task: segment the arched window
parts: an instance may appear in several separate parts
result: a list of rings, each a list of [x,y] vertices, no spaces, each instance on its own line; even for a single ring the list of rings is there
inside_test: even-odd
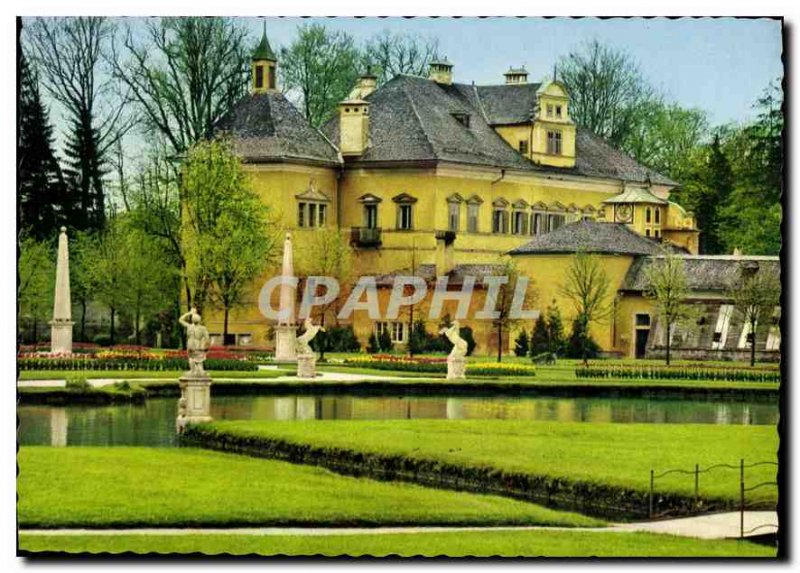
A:
[[[655,222],[656,224],[660,224],[660,215],[661,209],[657,207],[656,209],[655,207]]]
[[[645,213],[645,221],[646,223],[650,223],[651,221],[651,208],[649,207],[647,207]]]

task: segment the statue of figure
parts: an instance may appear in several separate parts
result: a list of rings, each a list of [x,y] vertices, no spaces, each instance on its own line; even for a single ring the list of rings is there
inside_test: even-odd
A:
[[[208,377],[203,367],[203,363],[206,358],[206,352],[210,343],[210,337],[207,328],[201,324],[201,317],[198,313],[196,308],[192,307],[190,311],[181,316],[179,319],[180,324],[186,328],[188,359],[190,368],[189,375],[193,377]]]
[[[304,322],[304,326],[305,332],[296,338],[296,353],[298,356],[305,355],[315,355],[309,344],[317,334],[320,331],[325,332],[325,328],[313,324],[309,316]]]
[[[463,358],[467,355],[468,346],[466,341],[459,336],[460,328],[458,320],[456,320],[447,328],[443,328],[440,332],[440,334],[444,334],[453,345],[453,347],[448,357],[457,358]]]

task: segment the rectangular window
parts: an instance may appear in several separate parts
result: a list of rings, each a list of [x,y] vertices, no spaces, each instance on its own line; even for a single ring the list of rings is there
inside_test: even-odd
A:
[[[398,206],[398,229],[403,230],[410,230],[413,228],[412,213],[412,205],[408,204],[404,204]]]
[[[544,214],[542,213],[534,213],[532,216],[531,233],[534,235],[538,235],[543,234],[544,230],[543,226]]]
[[[477,233],[479,228],[478,225],[478,220],[479,204],[468,204],[467,210],[468,222],[468,232],[473,233]]]
[[[523,155],[527,155],[529,150],[529,142],[526,140],[520,140],[518,145],[519,153]]]
[[[655,208],[654,219],[656,224],[660,224],[660,217],[661,209],[658,207]]]
[[[269,66],[269,83],[267,87],[270,89],[276,89],[276,76],[275,67],[273,66]]]
[[[556,108],[556,117],[558,118],[562,118],[562,107],[561,105],[557,105]]]
[[[553,105],[551,104],[547,104],[546,109],[546,114],[548,118],[553,117]]]
[[[553,231],[557,229],[564,224],[566,219],[565,215],[561,214],[549,214],[548,217],[547,233]]]
[[[387,331],[392,342],[393,343],[405,343],[407,338],[406,339],[407,326],[404,322],[396,321],[391,322],[375,322],[375,332],[377,336],[381,336]]]
[[[305,219],[306,203],[300,202],[298,205],[298,227],[305,227]]]
[[[327,222],[327,205],[321,203],[318,207],[318,227],[325,227]]]
[[[368,228],[373,229],[377,228],[378,215],[377,211],[378,207],[374,204],[369,204],[364,206],[364,226]]]
[[[448,204],[448,229],[451,231],[457,232],[459,228],[460,210],[460,203],[452,202]]]
[[[255,71],[255,87],[261,89],[259,88],[263,88],[264,76],[263,72],[264,72],[263,66],[256,66]]]
[[[646,237],[650,237],[651,233],[650,229],[646,229],[645,231],[645,235]]]
[[[500,209],[495,209],[493,213],[493,233],[502,234],[506,234],[508,231],[508,215],[507,211]]]
[[[765,350],[770,351],[776,351],[780,350],[781,340],[781,335],[779,323],[780,317],[780,307],[776,307],[771,319],[771,323],[766,342]]]
[[[236,335],[236,342],[238,346],[250,346],[252,343],[252,333],[241,333]]]
[[[527,234],[527,214],[518,210],[513,213],[512,224],[512,234],[518,235]]]
[[[561,155],[562,151],[562,135],[560,131],[547,131],[547,153],[553,155]]]
[[[646,314],[636,314],[636,326],[645,326],[649,327],[650,325],[650,315]]]
[[[723,349],[725,346],[730,319],[733,313],[733,305],[723,304],[720,308],[712,342],[712,349],[715,350]]]

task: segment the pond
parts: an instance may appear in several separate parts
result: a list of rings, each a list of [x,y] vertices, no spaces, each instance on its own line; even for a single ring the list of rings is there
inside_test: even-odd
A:
[[[278,396],[219,396],[212,399],[212,416],[218,420],[263,420],[364,419],[510,419],[540,421],[600,423],[683,423],[775,425],[778,420],[778,405],[770,402],[750,402],[678,399],[547,397],[511,397],[507,396],[473,397],[326,395],[282,395]],[[175,398],[152,398],[143,405],[95,406],[22,406],[18,408],[20,444],[61,446],[98,445],[172,446],[176,444],[174,425],[177,406]]]

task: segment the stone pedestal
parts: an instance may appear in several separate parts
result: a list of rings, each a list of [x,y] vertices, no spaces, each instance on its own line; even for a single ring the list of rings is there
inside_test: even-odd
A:
[[[447,361],[447,379],[465,379],[466,359],[465,357],[453,356],[448,356]]]
[[[276,327],[276,341],[275,362],[294,362],[297,360],[296,351],[296,330],[294,326],[288,325],[280,325]]]
[[[198,377],[184,376],[179,379],[179,384],[181,391],[181,397],[178,403],[178,415],[176,421],[176,428],[178,433],[181,433],[186,425],[190,423],[200,423],[213,421],[210,412],[210,387],[212,381],[210,377]]]
[[[297,377],[301,379],[313,379],[316,375],[316,363],[317,359],[315,355],[311,354],[312,355],[301,355],[297,356]]]
[[[51,329],[51,353],[58,354],[72,354],[73,321],[67,320],[57,319],[50,321]]]

